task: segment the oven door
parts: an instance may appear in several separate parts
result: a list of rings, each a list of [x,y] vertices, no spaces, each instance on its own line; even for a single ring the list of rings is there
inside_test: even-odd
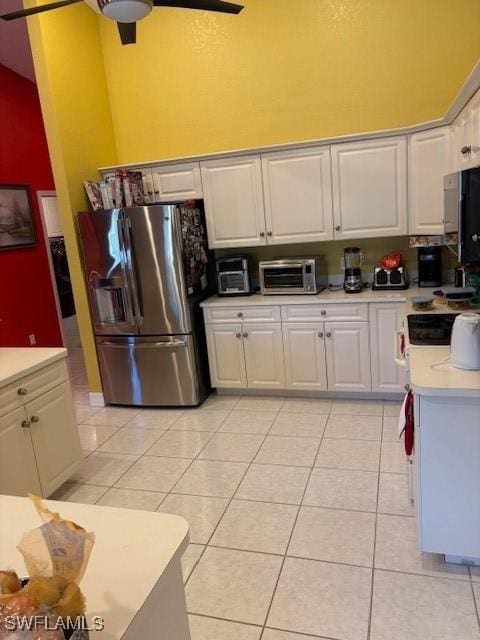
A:
[[[260,280],[261,292],[264,294],[278,294],[301,293],[305,293],[304,274],[304,264],[300,262],[296,263],[290,263],[283,265],[260,265]]]

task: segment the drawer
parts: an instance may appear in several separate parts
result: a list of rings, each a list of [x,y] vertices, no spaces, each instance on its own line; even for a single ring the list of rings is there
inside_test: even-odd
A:
[[[60,360],[20,379],[0,389],[0,415],[4,415],[22,406],[53,388],[69,379],[67,365],[65,360]],[[19,389],[25,390],[26,394],[18,394]]]
[[[282,320],[290,322],[315,322],[319,320],[338,321],[368,321],[368,303],[344,303],[342,304],[319,304],[297,305],[287,305],[282,308]]]
[[[246,306],[226,307],[208,307],[203,310],[206,324],[219,323],[226,323],[251,322],[260,323],[277,322],[281,321],[280,306],[256,306],[244,305]]]

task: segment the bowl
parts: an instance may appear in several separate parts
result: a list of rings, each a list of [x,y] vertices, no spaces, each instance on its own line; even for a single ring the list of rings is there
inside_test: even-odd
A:
[[[433,296],[412,296],[411,300],[414,310],[423,311],[432,309],[433,305],[433,300],[434,300]]]

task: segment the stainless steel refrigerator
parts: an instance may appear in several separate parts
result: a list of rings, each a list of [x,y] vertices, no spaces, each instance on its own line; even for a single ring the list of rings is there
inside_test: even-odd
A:
[[[110,404],[148,406],[196,406],[209,394],[210,387],[203,321],[199,303],[213,292],[211,260],[208,248],[202,202],[190,202],[109,210],[78,214],[80,236],[91,312],[95,333],[105,401]]]

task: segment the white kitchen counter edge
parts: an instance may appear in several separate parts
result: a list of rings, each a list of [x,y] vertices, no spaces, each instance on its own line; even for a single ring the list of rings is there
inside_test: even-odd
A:
[[[64,348],[46,348],[28,347],[22,348],[8,347],[4,347],[0,349],[0,388],[6,386],[59,360],[66,358],[69,352]]]
[[[437,396],[480,398],[480,371],[468,371],[455,368],[449,364],[448,359],[451,350],[447,347],[440,347],[436,348],[430,347],[415,347],[409,349],[410,377],[410,385],[414,393],[423,396]]]
[[[337,291],[324,291],[315,295],[263,295],[259,293],[248,296],[242,296],[222,297],[215,295],[207,299],[201,303],[201,307],[226,307],[251,305],[266,306],[305,305],[311,304],[368,303],[403,303],[410,299],[413,295],[419,295],[417,289],[411,289],[403,291],[390,292],[386,291],[373,291],[370,289],[366,289],[360,293],[354,294],[347,294],[343,290]]]

